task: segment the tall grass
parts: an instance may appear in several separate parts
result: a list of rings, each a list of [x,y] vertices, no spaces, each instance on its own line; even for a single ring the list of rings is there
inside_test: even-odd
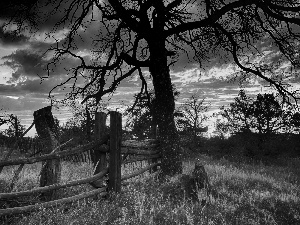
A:
[[[37,212],[20,215],[7,219],[13,224],[81,224],[204,224],[300,224],[300,208],[299,169],[295,167],[300,161],[296,159],[286,162],[284,166],[277,165],[267,166],[260,164],[232,163],[225,159],[217,160],[204,155],[198,155],[184,163],[184,173],[188,174],[193,170],[195,161],[199,160],[204,164],[214,190],[219,194],[211,198],[207,198],[208,202],[204,207],[197,203],[192,203],[181,194],[178,176],[171,177],[161,184],[156,177],[157,174],[150,174],[132,179],[128,185],[122,187],[122,192],[115,195],[111,194],[108,199],[102,199],[92,198],[75,202],[71,205],[49,209],[42,209]],[[64,162],[62,173],[62,182],[78,179],[91,175],[92,171],[92,165],[68,163]],[[40,165],[26,167],[22,173],[21,178],[16,186],[16,190],[29,189],[37,184],[37,178]],[[92,189],[89,185],[79,185],[81,186],[65,189],[60,192],[61,197],[67,196]],[[12,171],[9,167],[0,176],[0,180],[8,180]],[[130,166],[122,167],[123,173],[128,173],[137,168]]]

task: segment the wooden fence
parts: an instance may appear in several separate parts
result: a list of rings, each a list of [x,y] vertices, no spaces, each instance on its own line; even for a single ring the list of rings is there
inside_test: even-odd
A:
[[[70,150],[56,151],[54,150],[50,153],[35,157],[15,159],[11,160],[6,158],[0,162],[0,168],[6,166],[30,164],[45,161],[60,159],[67,156],[78,154],[93,150],[94,152],[92,159],[95,167],[93,176],[86,178],[72,181],[64,184],[56,183],[26,191],[6,193],[0,193],[0,202],[28,195],[45,193],[68,187],[89,183],[97,189],[67,198],[57,199],[28,206],[0,209],[0,216],[10,215],[28,212],[32,212],[44,208],[54,207],[63,204],[70,203],[77,200],[97,195],[104,196],[111,192],[119,192],[121,189],[121,182],[142,174],[149,170],[155,171],[160,164],[159,161],[160,155],[157,149],[158,144],[154,139],[144,143],[133,141],[122,142],[122,117],[120,113],[116,112],[110,112],[110,128],[109,132],[105,130],[106,113],[96,113],[95,130],[96,135],[95,140],[85,145],[74,148]],[[121,176],[121,165],[136,162],[143,160],[151,162],[146,166],[127,175]],[[103,187],[103,178],[108,175],[108,185]]]

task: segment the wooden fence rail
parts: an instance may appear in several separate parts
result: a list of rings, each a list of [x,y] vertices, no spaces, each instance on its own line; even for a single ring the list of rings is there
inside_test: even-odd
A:
[[[14,198],[18,197],[31,195],[34,194],[51,190],[55,190],[68,187],[75,186],[92,182],[93,181],[103,178],[108,172],[108,168],[93,176],[88,178],[80,179],[68,182],[64,184],[55,184],[47,186],[37,188],[30,190],[17,192],[5,193],[0,193],[0,201],[4,199]]]
[[[51,153],[36,157],[0,161],[0,167],[24,164],[32,164],[41,161],[56,159],[59,159],[68,156],[82,153],[92,149],[97,152],[98,156],[92,160],[95,168],[95,173],[92,177],[76,180],[63,184],[57,183],[33,189],[34,190],[6,193],[0,193],[0,200],[6,201],[6,199],[29,195],[37,193],[43,193],[77,185],[89,183],[98,189],[92,191],[70,197],[27,206],[4,209],[0,209],[0,216],[28,212],[28,211],[32,212],[44,208],[52,207],[95,195],[98,194],[101,196],[107,195],[107,188],[109,191],[118,192],[121,190],[121,181],[124,181],[141,174],[160,165],[157,161],[160,157],[159,151],[155,150],[158,146],[157,141],[150,141],[142,143],[131,141],[121,142],[122,133],[122,118],[120,113],[116,112],[110,112],[110,134],[104,134],[105,120],[104,114],[97,116],[97,121],[102,124],[96,124],[96,136],[97,140],[88,144],[71,149],[72,150],[55,151]],[[145,160],[148,161],[155,160],[152,164],[126,175],[121,177],[121,164],[127,164]],[[104,187],[102,181],[107,173],[109,177],[108,187]],[[136,155],[128,159],[122,160],[122,155]],[[109,153],[109,167],[107,167],[106,157],[106,153]],[[110,146],[106,145],[109,139]],[[100,172],[98,168],[102,168]]]
[[[103,196],[107,195],[106,188],[107,187],[102,187],[104,188],[99,188],[91,191],[76,195],[71,197],[65,198],[60,199],[42,203],[20,207],[9,208],[5,209],[0,209],[0,216],[10,215],[23,213],[28,212],[32,212],[43,209],[44,208],[56,207],[62,204],[72,203],[73,202],[82,199],[94,196],[98,194],[101,196]]]
[[[153,163],[155,164],[151,164],[145,167],[130,174],[126,175],[121,178],[121,181],[123,181],[131,178],[142,174],[147,171],[156,166],[158,166],[161,164],[159,163]]]
[[[109,135],[105,135],[103,139],[92,142],[85,145],[74,148],[70,150],[65,150],[58,152],[47,154],[41,156],[26,158],[13,159],[0,161],[0,167],[17,165],[24,164],[31,164],[46,160],[53,159],[57,159],[72,155],[79,154],[89,150],[97,147],[97,151],[103,152],[104,153],[109,152],[109,147],[106,145],[104,145],[107,141],[109,139]],[[129,147],[131,146],[127,146],[125,147],[121,147],[121,154],[143,155],[157,155],[160,151],[156,151],[142,150]],[[159,145],[155,145],[156,147]]]
[[[142,155],[152,155],[160,153],[158,152],[160,151],[147,150],[141,149],[143,150],[137,149],[135,149],[127,147],[121,147],[121,153],[123,154],[127,154]]]
[[[36,157],[28,158],[13,159],[4,161],[0,161],[0,167],[5,166],[9,166],[23,164],[31,164],[42,161],[52,159],[57,159],[76,154],[82,153],[91,149],[92,148],[99,147],[97,146],[102,145],[108,141],[109,135],[107,135],[101,140],[95,141],[91,143],[89,143],[85,145],[74,148],[71,150],[66,150],[58,152],[51,153]],[[101,148],[99,148],[99,151],[108,152],[109,148],[104,146]]]
[[[133,162],[144,161],[151,159],[157,159],[161,157],[160,154],[155,154],[153,155],[141,156],[133,158],[127,159],[122,162],[122,164],[135,163]]]

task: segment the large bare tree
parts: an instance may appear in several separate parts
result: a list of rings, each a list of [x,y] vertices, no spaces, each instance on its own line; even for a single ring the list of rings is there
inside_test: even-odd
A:
[[[159,127],[162,143],[162,171],[166,174],[173,174],[181,171],[180,154],[177,145],[177,134],[173,114],[175,107],[170,71],[170,67],[182,54],[186,54],[193,58],[204,67],[212,57],[219,54],[218,59],[233,62],[239,67],[243,76],[257,76],[267,81],[284,96],[296,97],[285,86],[282,77],[275,76],[267,64],[262,65],[252,58],[271,47],[276,48],[283,61],[289,61],[294,69],[299,65],[299,30],[300,20],[299,16],[300,4],[298,0],[150,0],[70,0],[42,1],[38,0],[24,1],[13,0],[3,4],[9,7],[1,6],[0,13],[3,17],[8,14],[21,28],[28,24],[42,24],[42,21],[56,21],[53,30],[66,27],[67,36],[64,40],[59,40],[50,52],[54,53],[53,64],[58,63],[66,57],[72,57],[76,59],[78,64],[72,69],[72,74],[64,83],[73,82],[74,86],[71,95],[90,93],[85,96],[84,101],[94,97],[98,103],[104,95],[114,92],[120,82],[137,73],[142,81],[141,93],[146,91],[147,85],[144,72],[147,68],[151,75],[156,97],[154,108],[154,116]],[[78,52],[76,42],[80,40],[80,34],[96,23],[99,32],[90,46],[92,56],[88,59]],[[86,81],[84,86],[76,87],[76,81],[82,76]],[[86,92],[93,86],[93,92]],[[49,66],[49,72],[54,67]]]

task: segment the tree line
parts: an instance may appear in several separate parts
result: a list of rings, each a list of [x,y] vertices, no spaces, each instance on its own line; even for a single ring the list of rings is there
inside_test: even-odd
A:
[[[280,101],[280,96],[276,96],[272,93],[259,94],[254,98],[247,96],[244,90],[241,90],[236,98],[235,98],[233,103],[230,103],[229,107],[222,106],[219,114],[222,118],[218,120],[216,127],[217,131],[221,134],[229,133],[232,134],[236,134],[242,132],[248,133],[251,132],[260,134],[283,133],[299,133],[300,119],[300,114],[296,106],[297,105],[292,105],[286,102]]]
[[[300,118],[300,114],[296,106],[283,101],[281,97],[273,93],[258,94],[252,97],[248,96],[244,90],[240,90],[237,97],[229,105],[220,107],[220,111],[209,117],[207,113],[211,104],[203,99],[198,95],[192,95],[176,107],[176,109],[173,115],[180,139],[180,144],[196,152],[201,152],[201,147],[205,141],[203,134],[208,131],[207,125],[208,120],[215,121],[215,133],[220,138],[231,137],[243,137],[244,142],[239,144],[247,145],[250,140],[261,144],[275,141],[274,137],[280,138],[288,134],[299,135]],[[132,106],[127,106],[124,114],[127,119],[123,132],[123,138],[128,139],[137,139],[139,140],[157,138],[160,134],[151,112],[155,98],[154,91],[149,91],[149,99],[147,95],[135,94],[135,102]],[[57,118],[55,118],[55,123],[58,128],[60,144],[65,143],[63,150],[85,144],[93,139],[94,131],[94,112],[96,109],[91,107],[71,104],[67,106],[72,108],[73,116],[67,120],[66,124],[60,124]],[[10,127],[1,133],[1,142],[9,147],[25,129],[16,116],[11,116]],[[43,146],[39,146],[39,137],[20,139],[19,148],[22,153],[27,152],[35,153]],[[180,93],[174,89],[174,96],[179,97]],[[259,146],[262,152],[263,147]]]

